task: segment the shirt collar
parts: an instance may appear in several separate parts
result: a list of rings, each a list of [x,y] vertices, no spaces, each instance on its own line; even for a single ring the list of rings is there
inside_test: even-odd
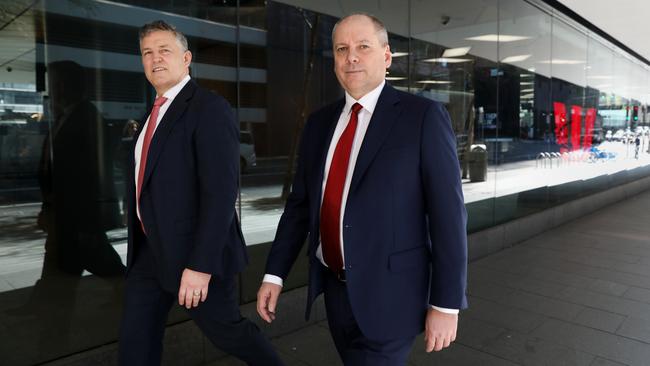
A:
[[[374,89],[366,94],[358,100],[355,100],[346,90],[345,95],[345,105],[343,111],[345,114],[349,114],[352,107],[355,103],[359,103],[361,106],[371,114],[373,113],[377,103],[382,90],[383,90],[385,84],[385,80],[381,80],[383,81]]]
[[[170,104],[174,99],[180,92],[190,79],[190,75],[186,75],[180,82],[165,92],[163,95],[167,100]]]

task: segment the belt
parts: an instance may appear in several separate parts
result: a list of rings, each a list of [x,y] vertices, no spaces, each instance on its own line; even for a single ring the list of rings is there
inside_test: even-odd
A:
[[[346,273],[345,269],[341,269],[337,271],[334,271],[329,268],[328,267],[323,265],[322,268],[326,273],[342,283],[346,283]]]
[[[343,269],[340,270],[336,272],[331,271],[332,275],[339,281],[345,283],[346,281],[346,271]]]

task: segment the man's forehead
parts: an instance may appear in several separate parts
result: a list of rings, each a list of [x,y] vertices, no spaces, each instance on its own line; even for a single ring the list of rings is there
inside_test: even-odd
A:
[[[142,38],[141,43],[148,42],[154,42],[158,44],[162,42],[167,42],[167,43],[171,42],[171,40],[175,39],[174,35],[170,32],[166,31],[153,31]]]
[[[339,44],[356,43],[361,44],[368,43],[372,43],[376,41],[377,40],[374,41],[368,38],[367,38],[363,37],[365,38],[355,39],[354,38],[350,40],[346,39],[339,39],[335,40],[335,44]]]
[[[346,41],[347,42],[351,41],[359,43],[364,42],[370,43],[378,40],[378,31],[372,22],[368,21],[369,22],[346,21],[337,26],[334,35],[335,43]]]
[[[170,47],[168,46],[172,43],[165,41],[167,40],[157,40],[153,42],[154,44],[147,45],[150,47],[144,47],[142,48],[159,47],[157,48]]]

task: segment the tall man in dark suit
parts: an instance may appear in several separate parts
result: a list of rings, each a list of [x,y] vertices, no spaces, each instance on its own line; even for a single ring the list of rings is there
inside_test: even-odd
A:
[[[134,137],[135,144],[128,185],[129,233],[124,315],[120,337],[120,365],[160,365],[162,342],[167,314],[175,301],[186,308],[190,316],[214,345],[252,365],[278,365],[282,362],[255,325],[240,315],[234,276],[247,264],[246,249],[236,216],[235,203],[238,186],[238,127],[230,107],[223,98],[199,87],[188,75],[192,54],[188,50],[186,37],[161,20],[142,26],[140,33],[140,48],[145,74],[157,94],[152,110],[141,124],[144,128]]]
[[[281,286],[307,237],[310,263],[307,315],[315,298],[323,291],[330,330],[339,353],[345,365],[404,365],[415,336],[425,328],[426,351],[441,350],[455,340],[459,309],[466,307],[466,218],[454,137],[448,114],[440,103],[395,90],[385,83],[385,72],[392,62],[386,29],[378,19],[365,14],[354,14],[339,20],[333,31],[333,47],[336,75],[345,92],[345,98],[312,114],[303,132],[296,175],[267,263],[266,275],[258,293],[257,313],[268,322],[273,321]]]

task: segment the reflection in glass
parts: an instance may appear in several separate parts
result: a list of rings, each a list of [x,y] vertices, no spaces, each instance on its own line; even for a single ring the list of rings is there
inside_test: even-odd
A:
[[[452,118],[463,175],[463,188],[469,213],[469,231],[475,231],[609,188],[646,174],[650,159],[650,68],[598,37],[554,14],[548,8],[517,0],[408,1],[346,1],[337,3],[309,0],[264,1],[150,0],[93,1],[15,0],[1,3],[0,104],[0,335],[0,364],[25,365],[65,356],[116,340],[120,295],[119,280],[126,239],[123,204],[125,168],[134,132],[154,95],[142,75],[136,29],[148,20],[165,19],[187,34],[193,55],[192,78],[223,96],[236,108],[241,130],[241,219],[252,262],[249,281],[242,281],[242,300],[253,300],[264,265],[266,245],[273,238],[292,173],[298,137],[308,114],[343,95],[332,71],[331,28],[339,17],[353,11],[367,11],[383,19],[388,27],[393,61],[386,78],[394,87],[443,102]],[[299,272],[287,288],[302,286],[306,282]],[[182,321],[185,314],[170,314],[170,323]]]

